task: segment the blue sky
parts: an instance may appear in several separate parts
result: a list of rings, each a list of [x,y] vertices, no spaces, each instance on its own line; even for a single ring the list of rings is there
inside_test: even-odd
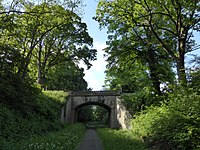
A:
[[[106,29],[101,30],[100,31],[98,22],[97,22],[91,18],[95,16],[95,13],[98,2],[97,0],[84,0],[84,4],[86,4],[84,11],[83,21],[87,24],[89,34],[93,39],[93,48],[97,49],[98,53],[97,54],[97,60],[91,63],[94,65],[88,70],[85,70],[85,79],[88,83],[88,88],[92,88],[94,90],[102,90],[102,85],[104,85],[105,73],[104,74],[106,63],[105,59],[103,56],[103,51],[102,49],[106,47],[106,40],[107,38]]]

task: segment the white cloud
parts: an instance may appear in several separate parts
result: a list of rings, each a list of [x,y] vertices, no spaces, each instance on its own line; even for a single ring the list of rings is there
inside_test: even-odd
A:
[[[98,41],[94,41],[93,45],[95,46],[93,46],[96,50],[97,48],[97,60],[92,62],[91,62],[93,66],[88,70],[87,71],[85,67],[81,62],[80,66],[84,68],[85,68],[84,74],[85,72],[85,77],[84,77],[85,79],[88,83],[88,88],[92,88],[94,90],[102,90],[102,86],[104,83],[105,78],[105,74],[104,72],[106,68],[106,64],[107,64],[103,55],[104,55],[103,49],[106,47],[106,44]]]
[[[102,85],[105,83],[103,82],[105,81],[101,80],[93,79],[95,80],[89,79],[88,86],[90,89],[91,87],[93,91],[98,91],[102,90]]]

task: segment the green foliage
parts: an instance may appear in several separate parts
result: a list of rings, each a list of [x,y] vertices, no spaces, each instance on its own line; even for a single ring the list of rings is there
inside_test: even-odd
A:
[[[37,113],[41,115],[50,121],[51,120],[59,120],[60,116],[60,112],[62,105],[62,103],[58,101],[58,98],[54,99],[44,95],[45,94],[40,94],[37,98],[35,108],[36,113]]]
[[[156,95],[161,95],[161,90],[160,85],[169,82],[173,82],[175,76],[172,70],[172,63],[173,61],[160,45],[151,29],[147,24],[143,25],[142,22],[137,22],[134,11],[138,11],[138,9],[142,9],[144,7],[136,7],[136,6],[143,3],[135,4],[137,2],[132,2],[127,0],[111,1],[105,1],[103,0],[99,2],[95,19],[100,23],[100,26],[108,26],[108,34],[107,48],[104,49],[108,57],[107,62],[108,62],[106,74],[108,83],[108,87],[115,88],[121,87],[122,91],[131,93],[135,92],[139,92],[144,89],[148,88]],[[174,49],[170,47],[173,45],[169,45],[170,49]],[[140,16],[146,15],[145,13]],[[133,11],[132,8],[136,8]]]
[[[200,76],[200,70],[198,70],[191,73],[192,78],[191,81],[191,87],[195,88],[196,90],[200,89],[200,80],[199,82]]]
[[[16,74],[15,74],[10,71],[0,71],[1,76],[0,79],[0,102],[19,111],[24,115],[28,114],[27,115],[31,114],[34,110],[35,100],[40,91],[31,84],[33,84],[30,79],[22,80],[21,77]]]
[[[14,107],[14,108],[9,105],[1,105],[1,110],[0,108],[1,113],[0,120],[1,121],[0,128],[1,128],[0,139],[10,140],[14,140],[17,141],[20,139],[24,139],[28,137],[32,136],[36,134],[43,134],[52,131],[61,129],[63,126],[61,122],[60,121],[60,111],[63,104],[66,101],[67,93],[66,93],[62,91],[47,91],[44,96],[44,94],[43,93],[39,93],[31,104],[32,104],[28,111],[27,107],[24,108],[23,104],[17,103],[18,108]],[[25,99],[25,103],[27,103],[27,100]]]
[[[191,63],[195,63],[193,62],[197,63],[191,68],[193,69],[189,69],[190,73],[189,71],[189,87],[193,88],[193,89],[199,93],[200,93],[200,79],[199,81],[200,77],[200,57],[196,57],[195,59],[190,62]]]
[[[61,128],[61,123],[55,120],[47,120],[44,116],[36,115],[38,114],[33,114],[33,115],[28,117],[24,117],[19,113],[15,112],[17,111],[11,110],[9,109],[4,106],[1,106],[1,118],[0,116],[1,123],[0,128],[1,126],[0,140],[13,141],[18,141],[21,139],[25,139],[28,137],[30,137],[36,134],[43,134],[49,131],[54,130]]]
[[[3,148],[3,150],[20,150],[22,149],[31,150],[35,149],[40,150],[74,150],[79,142],[85,131],[85,127],[81,124],[76,124],[72,125],[65,125],[63,129],[56,132],[51,132],[47,134],[43,135],[36,135],[32,137],[30,135],[28,139],[24,139],[17,142],[14,142],[10,141],[11,142],[4,141],[0,141],[1,148]]]
[[[139,91],[134,93],[127,93],[122,95],[122,97],[123,103],[132,115],[134,115],[142,111],[143,110],[145,110],[147,106],[149,106],[153,104],[157,104],[157,105],[159,104],[159,100],[157,96],[157,98],[155,98],[155,95],[150,93],[150,92],[144,89],[143,91]]]
[[[108,27],[108,38],[106,52],[108,55],[109,64],[119,66],[124,62],[132,61],[134,64],[136,59],[144,63],[144,65],[148,66],[149,75],[151,78],[153,86],[155,86],[155,91],[159,91],[159,84],[168,81],[170,76],[170,81],[173,79],[171,75],[172,70],[170,68],[172,63],[176,64],[177,70],[177,74],[179,81],[182,85],[186,85],[185,62],[185,57],[186,53],[199,48],[192,38],[193,34],[191,31],[199,29],[199,11],[200,5],[197,1],[193,2],[193,1],[188,2],[183,0],[172,1],[168,0],[164,1],[151,1],[153,0],[137,1],[122,0],[112,1],[100,0],[97,7],[95,20],[99,22],[100,27]],[[132,70],[131,66],[128,67]]]
[[[96,121],[96,122],[99,126],[104,125],[105,126],[109,126],[110,117],[109,114],[110,113],[109,110],[104,108],[104,107],[96,105],[93,113],[94,115],[94,121]]]
[[[47,75],[46,88],[49,90],[59,90],[72,91],[76,91],[87,90],[87,83],[84,79],[84,71],[83,69],[78,67],[75,63],[71,62],[65,62],[63,63],[53,67],[50,69],[48,74]]]
[[[200,121],[200,96],[191,90],[179,90],[169,95],[167,102],[160,107],[156,106],[152,106],[150,107],[139,115],[136,116],[136,119],[133,120],[133,132],[144,138],[149,145],[150,146],[154,146],[159,148],[159,146],[165,146],[169,148],[184,149],[196,149],[200,148],[199,137],[200,133],[200,129],[199,125]]]
[[[141,140],[140,140],[132,135],[128,130],[116,130],[104,128],[100,128],[102,129],[98,129],[97,132],[101,139],[103,143],[104,149],[105,150],[134,150],[132,149],[141,150],[145,150],[145,147]]]
[[[53,4],[52,1],[43,1],[36,3],[29,1],[12,1],[14,2],[9,1],[7,5],[11,5],[9,7],[4,6],[4,8],[1,8],[0,19],[0,29],[1,27],[0,36],[0,59],[1,57],[0,65],[2,68],[4,70],[12,68],[13,73],[17,73],[23,80],[28,77],[30,77],[34,80],[37,80],[39,84],[44,85],[46,82],[46,76],[50,68],[64,62],[72,61],[77,63],[78,61],[82,60],[89,68],[91,65],[90,61],[95,60],[96,56],[96,50],[89,47],[92,46],[93,40],[89,35],[87,29],[87,25],[82,21],[80,16],[73,11],[82,3],[79,1],[73,2],[74,6],[71,6],[72,1],[68,1],[67,3],[55,0]]]
[[[68,93],[64,91],[51,91],[47,90],[42,92],[48,97],[51,98],[56,101],[60,103],[65,103],[66,102],[68,97]]]

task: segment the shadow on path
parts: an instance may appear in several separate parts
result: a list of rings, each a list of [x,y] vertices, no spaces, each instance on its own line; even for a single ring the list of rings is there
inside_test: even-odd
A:
[[[96,132],[95,128],[88,128],[86,131],[86,132],[80,144],[79,145],[76,150],[103,150],[103,146],[101,141],[99,137]]]

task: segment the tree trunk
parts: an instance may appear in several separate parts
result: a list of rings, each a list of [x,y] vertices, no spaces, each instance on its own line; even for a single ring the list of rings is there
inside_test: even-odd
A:
[[[184,60],[184,56],[180,56],[179,60],[178,58],[177,60],[176,64],[177,62],[177,68],[178,80],[180,84],[180,85],[185,86],[187,85],[186,72],[185,71]]]
[[[39,84],[43,84],[42,74],[41,63],[38,61],[37,65],[38,71],[37,83]]]
[[[47,89],[45,88],[46,80],[46,79],[43,66],[42,65],[39,61],[37,64],[38,68],[38,72],[37,83],[40,84],[42,89]]]
[[[26,78],[28,70],[28,67],[30,63],[32,57],[32,53],[34,48],[32,45],[30,48],[30,50],[27,55],[26,57],[25,55],[24,61],[21,62],[21,66],[18,71],[18,74],[22,76],[20,77],[24,80]]]
[[[41,41],[39,46],[38,55],[38,59],[37,63],[38,73],[37,83],[40,84],[42,89],[44,88],[45,81],[44,74],[44,67],[41,60],[42,54],[42,41]]]
[[[22,61],[19,69],[17,73],[17,74],[21,76],[22,80],[26,80],[25,79],[27,75],[28,70],[28,66],[30,62],[30,58],[28,57],[27,57],[23,60],[25,61]]]
[[[148,48],[148,61],[150,72],[150,76],[152,81],[153,87],[156,93],[156,94],[161,95],[160,84],[159,78],[159,74],[157,70],[158,66],[157,66],[158,64],[156,60],[154,51],[150,48],[149,50]]]
[[[180,35],[178,41],[178,47],[179,55],[176,61],[177,65],[177,68],[178,80],[180,84],[180,85],[185,86],[187,85],[187,82],[185,68],[185,57],[186,49],[185,51],[186,45],[186,39],[188,30],[186,28],[182,28],[180,32]]]

